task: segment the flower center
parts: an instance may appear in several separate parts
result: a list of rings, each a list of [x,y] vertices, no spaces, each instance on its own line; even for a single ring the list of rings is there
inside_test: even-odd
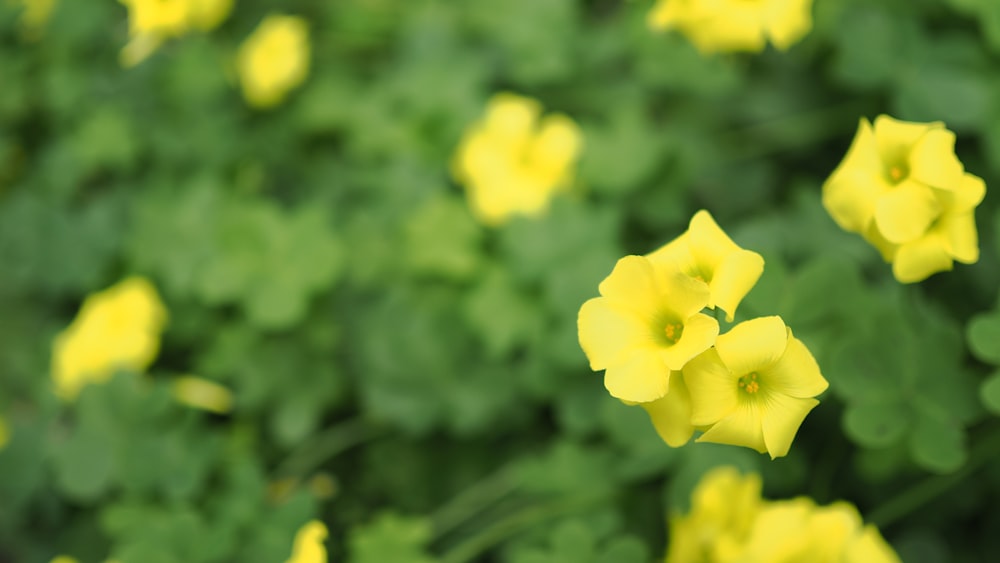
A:
[[[899,183],[909,175],[909,171],[905,165],[893,165],[888,169],[888,174],[892,182]]]
[[[667,341],[671,344],[674,344],[680,339],[683,332],[683,325],[680,323],[672,323],[666,325],[664,330]]]
[[[758,375],[756,372],[752,372],[739,378],[738,383],[739,387],[749,394],[754,394],[759,391]]]

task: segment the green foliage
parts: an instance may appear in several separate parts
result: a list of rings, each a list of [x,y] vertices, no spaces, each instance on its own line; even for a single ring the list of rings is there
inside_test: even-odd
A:
[[[252,111],[239,96],[233,59],[240,43],[274,5],[244,0],[218,29],[168,40],[144,63],[126,70],[117,61],[129,29],[121,3],[60,1],[38,34],[23,32],[19,2],[0,2],[0,412],[12,438],[0,452],[0,561],[43,562],[63,553],[86,563],[272,563],[288,559],[296,530],[314,518],[328,524],[330,561],[639,563],[664,554],[668,514],[686,510],[693,487],[707,470],[722,463],[760,472],[770,499],[808,494],[821,503],[847,498],[874,520],[906,561],[977,561],[1000,554],[991,502],[1000,490],[1000,471],[991,463],[1000,412],[1000,315],[996,303],[1000,222],[992,193],[1000,183],[1000,4],[992,0],[816,0],[813,31],[792,49],[751,55],[703,56],[680,34],[651,32],[645,21],[650,2],[385,0],[291,1],[280,8],[309,20],[313,56],[309,79],[277,109]],[[696,443],[672,450],[659,439],[643,409],[610,398],[577,344],[577,312],[623,255],[648,253],[681,234],[694,211],[707,208],[736,242],[765,256],[765,274],[738,310],[737,320],[779,313],[815,355],[830,385],[784,458],[772,461],[748,449]],[[941,120],[958,133],[957,152],[967,170],[984,178],[990,191],[978,212],[982,259],[912,286],[900,286],[872,247],[839,229],[820,204],[821,184],[844,155],[860,118],[882,114],[913,120]],[[556,196],[546,213],[490,227],[478,223],[449,170],[462,134],[499,90],[524,94],[579,123],[585,143],[572,188]],[[50,376],[53,338],[70,323],[86,296],[129,275],[145,275],[156,285],[171,315],[157,358],[146,374],[123,372],[68,402],[55,398]],[[170,382],[188,373],[231,389],[233,412],[211,415],[178,402]]]

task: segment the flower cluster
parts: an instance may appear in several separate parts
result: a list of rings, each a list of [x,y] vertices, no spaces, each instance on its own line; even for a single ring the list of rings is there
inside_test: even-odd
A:
[[[856,507],[843,501],[820,507],[807,497],[772,502],[761,498],[761,479],[755,474],[742,476],[734,467],[716,467],[706,474],[693,492],[690,512],[685,516],[675,515],[670,518],[670,540],[665,563],[687,563],[695,561],[709,563],[769,563],[777,561],[811,561],[837,563],[899,563],[900,559],[873,525],[864,525]]]
[[[717,319],[702,312],[706,308],[725,311],[727,321],[733,320],[737,306],[761,276],[764,263],[759,254],[740,248],[719,227],[706,210],[695,214],[686,233],[648,256],[628,256],[619,260],[611,274],[599,286],[600,297],[584,302],[578,317],[579,340],[593,370],[605,370],[605,386],[611,395],[627,403],[643,405],[664,441],[675,448],[686,443],[696,430],[703,432],[697,440],[746,446],[775,458],[786,455],[801,422],[818,401],[813,398],[828,387],[813,357],[778,316],[743,321],[721,336]]]
[[[649,13],[648,20],[651,27],[664,30],[676,29],[683,33],[703,53],[745,51],[758,52],[763,50],[768,40],[779,49],[784,50],[801,39],[812,27],[811,7],[813,0],[659,0]]]
[[[308,74],[310,63],[310,49],[307,23],[302,17],[273,14],[266,17],[240,47],[237,64],[239,77],[245,98],[251,106],[262,108],[272,107],[281,103],[290,92],[304,81]]]
[[[918,123],[901,121],[881,114],[872,125],[863,117],[847,155],[823,186],[823,204],[837,224],[847,231],[858,233],[879,250],[886,261],[892,263],[894,276],[902,283],[918,282],[937,272],[951,269],[955,260],[964,263],[975,263],[979,256],[974,210],[986,194],[983,179],[966,172],[954,152],[955,135],[940,122]]]
[[[510,93],[500,93],[490,100],[484,117],[467,130],[458,148],[453,164],[453,175],[466,189],[470,205],[476,216],[487,225],[499,225],[514,215],[538,215],[546,210],[553,195],[571,184],[574,166],[582,149],[582,135],[577,125],[566,115],[552,114],[540,118],[541,106],[537,101]]]
[[[75,320],[54,339],[52,373],[57,394],[66,399],[74,399],[84,385],[106,381],[118,370],[144,371],[152,362],[158,353],[160,336],[167,319],[167,313],[153,285],[145,278],[133,277],[124,280],[106,290],[90,295],[83,304]]]
[[[123,65],[127,67],[133,66],[143,61],[150,55],[166,40],[184,35],[193,30],[207,31],[215,28],[227,18],[233,8],[233,0],[119,0],[129,11],[129,42],[122,50],[120,57]]]

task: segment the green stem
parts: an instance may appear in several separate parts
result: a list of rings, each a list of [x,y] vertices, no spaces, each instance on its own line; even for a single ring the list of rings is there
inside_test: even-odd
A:
[[[324,430],[308,439],[289,455],[278,467],[274,474],[281,476],[303,477],[309,474],[328,460],[353,447],[377,437],[384,431],[371,426],[360,418],[354,418]]]
[[[461,492],[450,501],[431,515],[431,522],[435,537],[439,538],[448,533],[477,514],[505,497],[516,489],[516,481],[511,474],[510,466],[501,469]]]
[[[494,523],[489,527],[452,548],[441,557],[441,563],[465,563],[473,560],[492,547],[523,530],[540,524],[561,515],[577,511],[606,498],[603,494],[593,494],[577,497],[556,499],[552,501],[529,506]]]
[[[983,464],[993,458],[1000,449],[1000,429],[996,428],[977,444],[966,464],[955,473],[930,477],[920,482],[872,510],[867,517],[870,522],[881,528],[889,525],[919,508],[963,481]]]

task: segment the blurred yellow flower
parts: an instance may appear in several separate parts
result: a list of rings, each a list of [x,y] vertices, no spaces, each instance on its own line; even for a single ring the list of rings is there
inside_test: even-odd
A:
[[[655,266],[672,265],[688,275],[708,284],[710,291],[708,308],[718,307],[725,311],[727,321],[732,322],[737,306],[756,283],[763,271],[765,261],[759,254],[739,247],[726,235],[707,211],[701,210],[692,217],[688,230],[679,237],[647,256]]]
[[[130,277],[103,291],[90,295],[84,302],[75,320],[54,339],[52,373],[57,394],[66,399],[74,399],[85,384],[107,381],[118,369],[144,371],[158,354],[160,335],[167,319],[167,313],[153,285],[146,278]]]
[[[147,58],[167,39],[183,35],[193,29],[207,31],[219,25],[231,12],[234,0],[118,0],[129,10],[129,42],[121,51],[120,58],[122,65],[128,67],[134,66]]]
[[[687,516],[672,515],[669,520],[670,539],[665,563],[681,563],[727,561],[729,555],[738,554],[747,538],[763,502],[761,498],[761,480],[757,474],[741,475],[733,466],[719,466],[705,474],[693,492],[690,512]]]
[[[805,36],[812,27],[812,0],[659,0],[648,14],[648,22],[652,28],[661,30],[678,29],[703,53],[745,51],[760,52],[769,40],[778,49],[785,50]]]
[[[619,260],[611,274],[598,286],[601,297],[591,299],[584,303],[578,314],[578,338],[593,370],[606,370],[604,382],[611,395],[626,401],[644,403],[665,397],[670,389],[671,373],[683,368],[688,361],[712,346],[719,331],[717,320],[699,312],[708,304],[709,290],[707,285],[676,270],[661,274],[645,256],[628,256]]]
[[[953,269],[953,261],[973,263],[979,259],[978,239],[974,211],[985,195],[986,188],[982,179],[966,172],[954,152],[955,135],[940,122],[918,123],[901,121],[881,114],[872,125],[863,117],[847,155],[823,186],[823,204],[838,225],[850,232],[859,233],[879,250],[887,262],[892,262],[894,276],[902,283],[918,282],[937,272]]]
[[[69,556],[61,555],[52,559],[49,563],[80,563],[77,559]]]
[[[172,394],[178,401],[189,406],[219,414],[225,414],[231,411],[233,399],[231,391],[225,387],[207,379],[193,376],[183,376],[174,379],[171,383]]]
[[[9,440],[10,434],[8,426],[5,420],[0,416],[0,449],[5,447]]]
[[[301,84],[307,76],[310,63],[310,50],[308,28],[305,20],[295,16],[273,14],[266,17],[252,34],[244,41],[239,50],[237,64],[238,72],[245,98],[251,106],[262,108],[271,107],[280,104],[289,92]]]
[[[743,322],[717,338],[714,347],[690,361],[684,369],[684,378],[690,392],[692,403],[692,424],[697,427],[708,427],[697,440],[750,447],[762,453],[768,452],[772,459],[786,455],[804,417],[819,403],[813,397],[823,392],[828,386],[811,354],[802,342],[794,337],[779,316],[770,316]]]
[[[292,555],[285,563],[327,563],[327,551],[323,544],[328,534],[326,526],[318,520],[312,520],[306,524],[298,531],[294,540]]]
[[[761,480],[756,474],[741,476],[734,467],[716,467],[706,474],[693,492],[690,512],[686,516],[675,515],[670,518],[670,534],[666,563],[900,563],[899,558],[873,525],[865,526],[855,507],[842,500],[826,506],[817,506],[810,498],[802,497],[789,500],[771,501],[761,498]]]
[[[20,4],[23,9],[20,18],[20,25],[27,39],[37,39],[50,19],[56,5],[56,0],[12,0],[15,5]]]
[[[489,225],[500,225],[515,215],[538,216],[546,211],[554,194],[570,185],[583,142],[579,128],[568,116],[553,113],[540,119],[541,107],[536,100],[508,93],[494,95],[488,104],[485,116],[467,130],[457,150],[453,163],[453,176],[465,187],[471,208],[480,221]]]

